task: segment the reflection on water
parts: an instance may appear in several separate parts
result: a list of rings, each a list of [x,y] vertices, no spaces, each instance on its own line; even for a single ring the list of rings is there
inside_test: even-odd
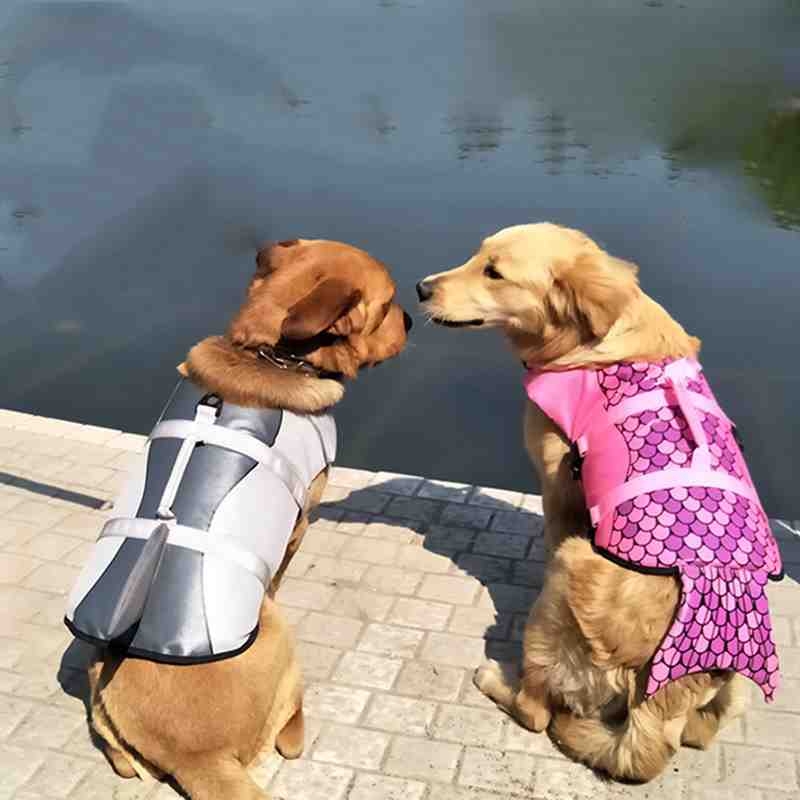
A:
[[[644,286],[704,341],[704,361],[719,394],[745,434],[754,471],[772,514],[797,515],[794,473],[800,441],[796,355],[800,241],[800,6],[788,0],[657,0],[538,0],[436,0],[424,4],[391,0],[342,0],[322,7],[311,0],[219,4],[176,0],[166,13],[157,1],[33,3],[9,0],[0,9],[0,368],[5,376],[0,405],[145,431],[170,388],[174,366],[192,341],[220,328],[240,300],[258,242],[301,235],[340,238],[364,246],[393,266],[404,303],[413,310],[413,283],[419,276],[461,262],[483,235],[508,224],[547,218],[584,228],[611,250],[640,264]],[[354,384],[340,413],[343,463],[530,489],[532,477],[520,443],[519,418],[523,400],[518,369],[497,336],[440,330],[418,324],[403,358]]]

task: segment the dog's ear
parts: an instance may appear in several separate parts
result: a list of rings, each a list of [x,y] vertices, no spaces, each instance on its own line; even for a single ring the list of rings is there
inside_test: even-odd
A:
[[[637,267],[630,263],[610,256],[600,250],[581,253],[573,262],[558,264],[555,271],[551,306],[563,322],[570,316],[594,338],[601,338],[606,335],[627,306],[634,298],[638,292]]]
[[[361,300],[361,292],[343,281],[332,277],[317,284],[311,292],[292,305],[288,310],[281,327],[281,336],[293,340],[304,340],[309,339],[328,329],[339,335],[349,335],[357,321],[349,321],[350,312],[357,311],[357,306]]]

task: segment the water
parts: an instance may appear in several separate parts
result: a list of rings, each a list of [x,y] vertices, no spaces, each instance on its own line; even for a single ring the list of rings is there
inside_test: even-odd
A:
[[[137,0],[128,4],[6,1],[0,9],[0,394],[0,406],[146,432],[172,385],[175,366],[193,341],[220,330],[241,299],[258,240],[299,236],[338,238],[366,247],[393,267],[404,305],[416,315],[413,283],[421,276],[462,262],[482,236],[511,223],[547,219],[583,228],[614,253],[640,263],[643,286],[704,342],[704,363],[720,398],[743,432],[753,470],[770,514],[800,514],[795,475],[800,445],[797,354],[800,247],[800,112],[800,42],[800,4],[795,0],[646,0],[413,0],[291,0],[214,3],[191,0]],[[426,328],[418,317],[409,348],[400,359],[358,379],[339,413],[342,463],[529,490],[536,484],[521,444],[521,372],[497,334]]]

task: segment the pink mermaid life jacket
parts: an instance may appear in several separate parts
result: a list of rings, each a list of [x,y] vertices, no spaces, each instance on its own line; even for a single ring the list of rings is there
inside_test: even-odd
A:
[[[528,395],[563,431],[570,441],[592,523],[594,548],[620,565],[646,572],[676,574],[681,584],[681,598],[673,623],[652,659],[646,696],[684,675],[713,670],[734,670],[754,680],[770,702],[779,683],[779,663],[773,638],[765,589],[768,578],[782,578],[780,553],[741,452],[733,424],[721,410],[696,360],[686,358],[658,363],[620,363],[601,369],[577,369],[559,372],[528,371],[523,381]]]

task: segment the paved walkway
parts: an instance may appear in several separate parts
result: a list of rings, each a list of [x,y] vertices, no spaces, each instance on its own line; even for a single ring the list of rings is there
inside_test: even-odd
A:
[[[278,800],[450,800],[656,798],[675,800],[758,800],[800,798],[800,588],[800,539],[789,524],[776,523],[790,576],[770,592],[785,681],[774,707],[759,702],[706,753],[683,750],[660,780],[641,788],[602,783],[589,771],[564,759],[543,735],[530,734],[493,707],[471,686],[471,672],[488,655],[505,660],[516,657],[526,612],[542,582],[541,510],[537,496],[381,473],[336,468],[326,499],[282,588],[279,598],[296,629],[307,686],[305,705],[309,720],[305,758],[292,763],[270,755],[253,772]],[[169,786],[117,779],[90,741],[84,711],[86,647],[74,643],[61,622],[65,597],[104,519],[112,512],[103,507],[121,483],[131,452],[141,447],[144,438],[109,430],[0,411],[0,800],[169,798],[177,796]]]

